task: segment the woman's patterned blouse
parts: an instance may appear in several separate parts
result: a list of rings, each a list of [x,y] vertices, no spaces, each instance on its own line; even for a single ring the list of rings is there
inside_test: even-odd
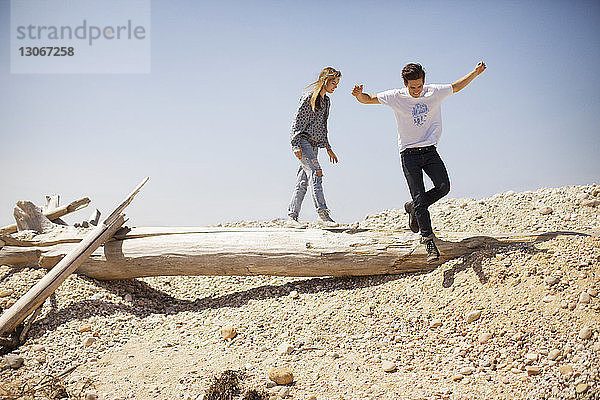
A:
[[[327,95],[324,96],[325,106],[322,105],[322,100],[320,97],[317,101],[316,111],[312,111],[310,101],[312,93],[307,91],[300,99],[299,107],[292,122],[290,138],[293,150],[299,149],[299,143],[302,138],[307,139],[310,144],[316,147],[323,148],[331,148],[327,136],[328,131],[327,126],[327,122],[329,114],[330,100]],[[321,107],[318,106],[321,101]]]

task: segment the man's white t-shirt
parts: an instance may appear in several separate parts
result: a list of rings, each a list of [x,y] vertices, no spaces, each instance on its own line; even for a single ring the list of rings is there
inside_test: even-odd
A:
[[[389,90],[376,94],[380,103],[390,106],[394,111],[397,124],[399,148],[401,153],[405,148],[422,147],[438,144],[442,131],[441,104],[444,99],[453,93],[452,85],[424,85],[421,95],[417,98],[412,97],[409,93],[407,88]]]

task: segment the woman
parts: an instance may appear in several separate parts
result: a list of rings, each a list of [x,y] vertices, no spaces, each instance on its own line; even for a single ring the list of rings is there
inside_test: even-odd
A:
[[[338,159],[330,146],[327,135],[327,120],[329,115],[330,101],[327,93],[332,94],[337,87],[342,73],[331,67],[326,67],[321,72],[317,81],[306,87],[313,88],[301,97],[299,107],[292,122],[291,133],[291,142],[293,153],[300,161],[300,166],[297,173],[297,180],[291,201],[288,208],[289,225],[298,227],[302,226],[298,220],[301,205],[310,182],[310,187],[314,204],[318,214],[318,223],[323,226],[330,227],[339,226],[330,217],[323,193],[322,182],[323,171],[318,161],[318,148],[325,148],[332,163],[337,163]]]

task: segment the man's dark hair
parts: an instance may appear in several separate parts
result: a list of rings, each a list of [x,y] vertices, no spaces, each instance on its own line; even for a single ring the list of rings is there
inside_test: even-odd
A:
[[[402,73],[402,77],[406,85],[408,80],[415,80],[421,78],[425,81],[425,72],[420,64],[414,63],[409,63],[403,68]]]

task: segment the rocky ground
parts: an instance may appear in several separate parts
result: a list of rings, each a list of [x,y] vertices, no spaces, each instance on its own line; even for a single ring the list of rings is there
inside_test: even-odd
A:
[[[165,399],[203,399],[214,377],[229,369],[245,372],[245,386],[267,391],[272,398],[313,399],[600,399],[600,236],[600,186],[591,185],[544,189],[521,193],[505,192],[486,199],[446,199],[431,208],[435,230],[450,232],[564,232],[532,243],[520,243],[480,250],[463,259],[452,260],[427,274],[346,278],[222,277],[165,277],[105,282],[72,275],[46,303],[25,344],[4,357],[0,365],[0,398],[13,398],[10,393],[35,393],[40,398]],[[41,270],[0,268],[0,306],[7,308],[45,273]],[[407,222],[402,210],[387,210],[359,221],[361,227],[405,230]],[[267,376],[275,367],[286,367],[293,375],[292,385],[277,385]],[[283,226],[282,220],[266,222],[244,221],[224,225],[233,226]]]

